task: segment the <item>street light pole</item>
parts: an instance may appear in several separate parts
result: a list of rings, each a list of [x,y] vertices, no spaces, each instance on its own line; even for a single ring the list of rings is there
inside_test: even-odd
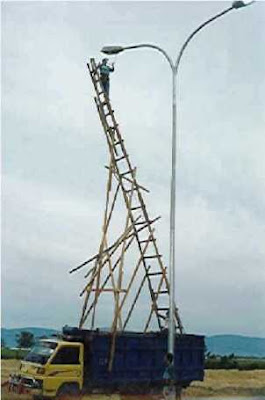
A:
[[[231,11],[237,9],[244,7],[253,3],[255,1],[245,1],[237,0],[232,3],[232,5],[221,12],[217,14],[200,25],[190,34],[182,46],[178,54],[175,65],[165,50],[158,46],[153,44],[139,44],[127,46],[104,46],[101,51],[105,54],[111,55],[119,53],[126,50],[144,48],[150,48],[158,51],[163,54],[170,66],[172,73],[172,159],[171,179],[170,202],[170,240],[169,263],[169,283],[170,287],[169,294],[169,323],[168,346],[168,352],[174,356],[175,326],[175,228],[176,196],[176,159],[177,153],[176,149],[177,129],[177,107],[176,96],[177,78],[180,62],[184,52],[187,46],[194,36],[207,25]]]

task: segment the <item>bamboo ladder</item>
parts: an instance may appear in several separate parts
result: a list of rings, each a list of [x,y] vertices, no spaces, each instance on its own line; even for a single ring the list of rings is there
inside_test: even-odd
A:
[[[120,130],[108,97],[102,88],[98,68],[93,58],[87,65],[94,87],[96,95],[94,99],[107,141],[110,157],[110,162],[108,168],[108,177],[106,203],[104,217],[102,237],[98,253],[70,271],[70,273],[76,271],[94,261],[94,266],[86,273],[85,278],[90,278],[80,295],[86,295],[79,325],[81,329],[90,315],[91,319],[91,329],[94,329],[96,308],[100,295],[104,292],[112,292],[114,297],[114,315],[111,329],[112,337],[109,364],[109,370],[111,370],[115,351],[116,332],[125,330],[143,288],[147,286],[150,296],[150,310],[143,331],[147,333],[153,316],[156,320],[160,331],[162,330],[168,317],[168,298],[170,289],[165,267],[162,261],[162,257],[158,250],[153,225],[160,217],[150,219],[143,197],[142,192],[149,191],[139,184],[136,179],[136,169],[132,165],[125,147],[124,140],[121,135]],[[120,191],[127,211],[124,230],[112,245],[108,245],[108,232],[115,205]],[[136,242],[139,256],[126,288],[122,288],[125,257],[126,252],[134,241]],[[122,319],[122,310],[132,287],[141,268],[144,270],[144,275],[123,321]],[[176,307],[175,311],[176,329],[179,333],[183,333],[183,327]],[[114,180],[116,184],[116,191],[112,190]],[[118,258],[114,261],[114,256],[119,252]],[[103,270],[108,273],[103,279]],[[107,287],[108,282],[111,286]]]

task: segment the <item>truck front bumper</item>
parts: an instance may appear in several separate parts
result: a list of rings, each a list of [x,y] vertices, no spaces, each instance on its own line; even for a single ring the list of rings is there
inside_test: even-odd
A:
[[[28,393],[36,395],[41,395],[43,391],[43,381],[41,380],[32,378],[32,377],[20,375],[11,375],[9,379],[9,391],[11,391],[22,394],[23,393]]]

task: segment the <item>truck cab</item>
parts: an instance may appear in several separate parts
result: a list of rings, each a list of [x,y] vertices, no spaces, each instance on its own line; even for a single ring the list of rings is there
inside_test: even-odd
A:
[[[42,339],[32,349],[21,363],[19,373],[12,377],[11,386],[18,388],[24,388],[36,396],[52,397],[62,395],[66,393],[76,394],[83,388],[84,352],[84,347],[82,343],[76,342],[70,342],[52,339]]]

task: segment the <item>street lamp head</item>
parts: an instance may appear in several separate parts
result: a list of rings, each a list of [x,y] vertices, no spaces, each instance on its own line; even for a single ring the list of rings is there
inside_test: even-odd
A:
[[[232,8],[237,9],[247,6],[255,2],[253,1],[255,0],[237,0],[232,3]]]
[[[119,46],[105,46],[100,50],[105,54],[112,55],[117,54],[123,51],[124,49],[123,47]]]

